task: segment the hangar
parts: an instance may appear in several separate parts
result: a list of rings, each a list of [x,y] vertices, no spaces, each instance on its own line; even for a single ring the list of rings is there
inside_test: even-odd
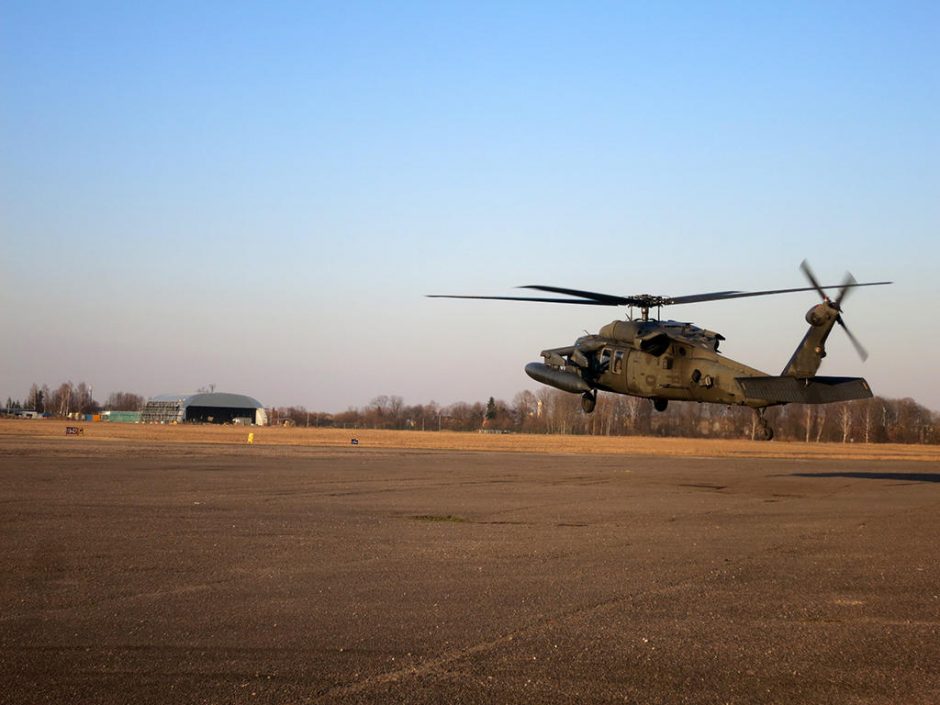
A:
[[[141,423],[172,423],[193,422],[216,423],[232,423],[237,421],[259,425],[267,425],[267,415],[261,403],[250,396],[228,393],[213,392],[182,395],[160,395],[150,398],[141,414]]]

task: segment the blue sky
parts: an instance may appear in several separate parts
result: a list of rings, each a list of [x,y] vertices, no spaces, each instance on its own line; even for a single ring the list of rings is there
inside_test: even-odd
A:
[[[214,384],[273,403],[336,411],[390,393],[412,402],[507,398],[533,385],[522,369],[542,348],[563,345],[617,317],[613,309],[425,299],[425,293],[507,294],[518,284],[541,283],[619,293],[687,294],[702,291],[799,286],[804,256],[828,284],[850,269],[861,280],[895,280],[895,286],[856,291],[846,303],[846,320],[872,353],[864,366],[837,330],[821,373],[863,375],[885,397],[909,396],[940,410],[940,382],[929,353],[940,341],[931,326],[940,297],[940,138],[940,7],[935,3],[209,3],[0,3],[0,396],[23,397],[31,382],[88,381],[100,398],[120,389],[150,395]],[[665,313],[726,334],[725,354],[776,374],[802,335],[813,292],[766,299],[675,307]]]

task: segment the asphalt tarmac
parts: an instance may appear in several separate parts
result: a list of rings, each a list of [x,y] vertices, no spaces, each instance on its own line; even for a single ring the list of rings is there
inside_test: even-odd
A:
[[[80,452],[0,451],[0,703],[710,703],[940,703],[940,467],[934,463],[570,456],[349,449],[171,448],[106,446],[100,453],[86,443]]]

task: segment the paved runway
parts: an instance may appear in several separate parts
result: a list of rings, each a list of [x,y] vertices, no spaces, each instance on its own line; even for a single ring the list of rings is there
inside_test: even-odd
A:
[[[0,703],[787,703],[940,703],[940,466],[930,463],[595,457],[343,449],[161,448],[109,445],[102,451],[0,453],[0,609]]]

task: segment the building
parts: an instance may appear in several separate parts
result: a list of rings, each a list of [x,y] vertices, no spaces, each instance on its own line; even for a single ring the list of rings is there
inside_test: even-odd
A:
[[[101,420],[114,423],[139,423],[141,420],[142,411],[114,410],[106,410],[101,413]]]
[[[261,403],[252,397],[237,394],[213,392],[184,395],[159,395],[149,399],[140,417],[141,423],[173,423],[192,422],[215,423],[249,423],[257,425],[267,425],[267,415]]]

